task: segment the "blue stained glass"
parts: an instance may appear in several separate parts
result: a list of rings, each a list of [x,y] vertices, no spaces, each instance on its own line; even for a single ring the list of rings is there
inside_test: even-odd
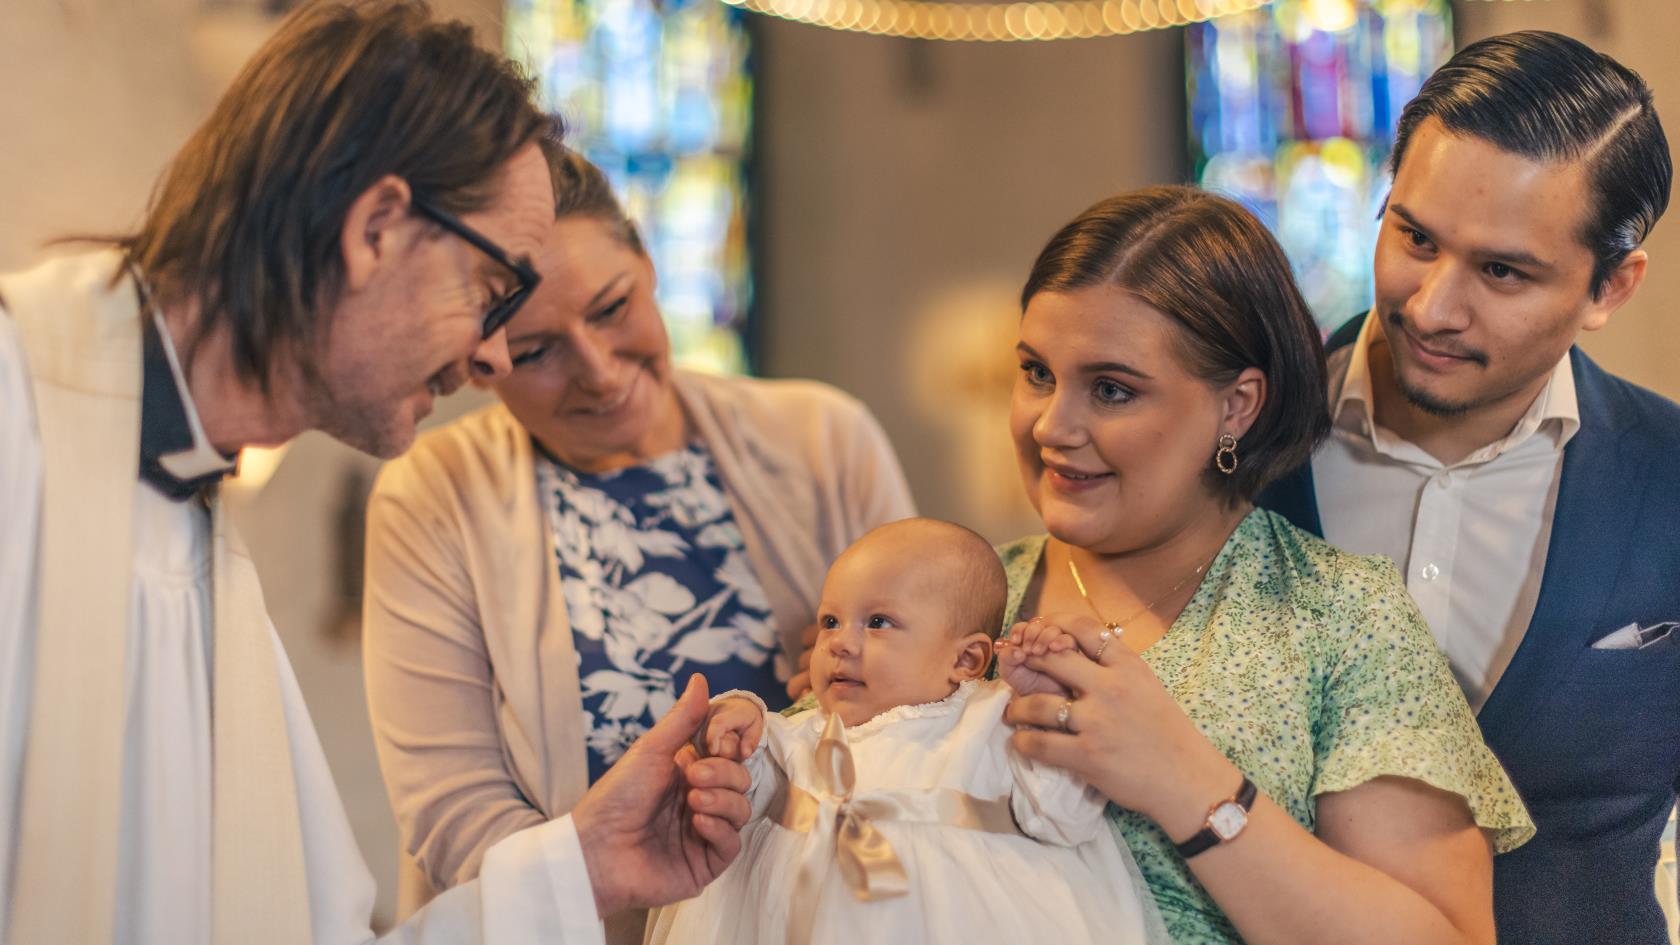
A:
[[[546,107],[565,118],[568,143],[602,168],[635,221],[659,273],[658,298],[679,362],[732,373],[746,370],[744,335],[752,292],[745,220],[750,197],[748,172],[753,87],[749,67],[750,43],[740,11],[712,0],[506,0],[506,49],[531,69]]]
[[[1186,28],[1190,146],[1199,184],[1233,197],[1255,212],[1279,236],[1321,326],[1331,329],[1371,304],[1370,267],[1376,236],[1376,215],[1389,186],[1386,163],[1402,107],[1415,96],[1424,79],[1451,54],[1448,0],[1277,0],[1266,10],[1224,17]]]

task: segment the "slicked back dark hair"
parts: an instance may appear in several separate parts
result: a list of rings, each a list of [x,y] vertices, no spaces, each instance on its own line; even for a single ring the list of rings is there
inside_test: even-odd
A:
[[[1482,139],[1510,153],[1546,162],[1584,162],[1594,202],[1579,238],[1596,258],[1589,289],[1595,299],[1626,256],[1642,244],[1667,207],[1673,173],[1669,149],[1648,86],[1635,72],[1574,39],[1553,32],[1527,31],[1494,36],[1465,47],[1428,78],[1417,96],[1403,109],[1392,154],[1392,169],[1397,175],[1412,135],[1425,120],[1435,117],[1449,133]]]
[[[481,210],[495,197],[505,163],[523,147],[558,129],[531,101],[531,82],[510,62],[477,46],[468,25],[435,21],[422,0],[309,3],[291,14],[240,73],[207,120],[188,140],[156,187],[140,231],[119,241],[164,304],[195,301],[200,314],[187,343],[188,358],[211,330],[227,330],[236,374],[267,389],[277,351],[306,350],[320,335],[343,282],[340,234],[352,202],[385,174],[406,179],[414,193],[457,215]]]
[[[1276,478],[1305,462],[1329,429],[1324,356],[1320,333],[1297,287],[1283,249],[1258,219],[1233,201],[1187,186],[1157,186],[1105,199],[1086,210],[1052,237],[1035,262],[1021,296],[1022,310],[1040,292],[1067,292],[1100,285],[1123,289],[1176,323],[1178,347],[1190,372],[1215,386],[1231,383],[1245,368],[1256,367],[1267,377],[1266,395],[1255,419],[1237,444],[1238,469],[1230,476],[1214,471],[1212,442],[1205,475],[1211,489],[1231,502],[1250,499]]]

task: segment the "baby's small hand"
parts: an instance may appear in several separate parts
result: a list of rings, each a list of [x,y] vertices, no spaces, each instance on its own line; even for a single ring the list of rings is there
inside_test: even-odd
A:
[[[1028,655],[1039,656],[1052,652],[1063,652],[1074,649],[1078,643],[1072,635],[1047,619],[1035,619],[1024,623],[1017,623],[1011,631],[1010,639],[1014,645],[1020,648]]]
[[[706,725],[705,742],[709,755],[742,762],[756,750],[764,728],[764,715],[759,706],[749,699],[734,697],[721,700],[710,708]]]
[[[1013,624],[1006,640],[998,640],[997,651],[999,675],[1017,695],[1048,693],[1066,696],[1071,695],[1063,686],[1047,675],[1026,666],[1027,657],[1065,651],[1075,648],[1077,644],[1072,635],[1043,619]]]

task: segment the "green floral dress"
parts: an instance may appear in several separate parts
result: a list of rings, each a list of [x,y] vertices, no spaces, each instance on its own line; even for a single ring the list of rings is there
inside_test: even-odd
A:
[[[1246,516],[1209,568],[1202,585],[1162,639],[1144,651],[1144,658],[1203,734],[1307,830],[1314,829],[1316,795],[1352,788],[1380,776],[1410,777],[1465,798],[1478,825],[1494,834],[1495,852],[1509,851],[1533,836],[1534,826],[1507,776],[1486,746],[1469,708],[1394,565],[1385,558],[1356,556],[1334,548],[1263,509]],[[1177,945],[1241,942],[1235,930],[1156,825],[1141,814],[1110,806],[1110,820],[1134,855]],[[1036,535],[999,548],[1010,588],[1005,627],[1014,622],[1043,554],[1046,537]]]

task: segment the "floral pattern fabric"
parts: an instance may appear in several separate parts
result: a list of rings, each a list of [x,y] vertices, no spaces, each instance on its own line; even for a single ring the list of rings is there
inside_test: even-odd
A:
[[[1216,558],[1196,593],[1163,638],[1143,652],[1145,660],[1203,734],[1307,830],[1313,829],[1317,794],[1346,790],[1381,776],[1409,777],[1465,798],[1476,823],[1493,835],[1495,852],[1512,850],[1534,835],[1533,823],[1505,773],[1488,748],[1458,686],[1394,565],[1387,558],[1358,556],[1337,550],[1264,509],[1246,516]],[[1110,806],[1111,822],[1131,849],[1177,945],[1228,945],[1242,940],[1158,826],[1138,813]],[[999,548],[1010,586],[1005,626],[1014,622],[1042,558],[1046,538],[1036,535]]]
[[[690,673],[701,672],[713,693],[739,688],[756,693],[774,708],[788,703],[773,663],[778,638],[771,623],[769,602],[759,582],[709,452],[698,442],[643,464],[599,475],[580,472],[547,458],[537,458],[538,483],[548,515],[578,660],[590,781],[594,782],[671,706]]]

